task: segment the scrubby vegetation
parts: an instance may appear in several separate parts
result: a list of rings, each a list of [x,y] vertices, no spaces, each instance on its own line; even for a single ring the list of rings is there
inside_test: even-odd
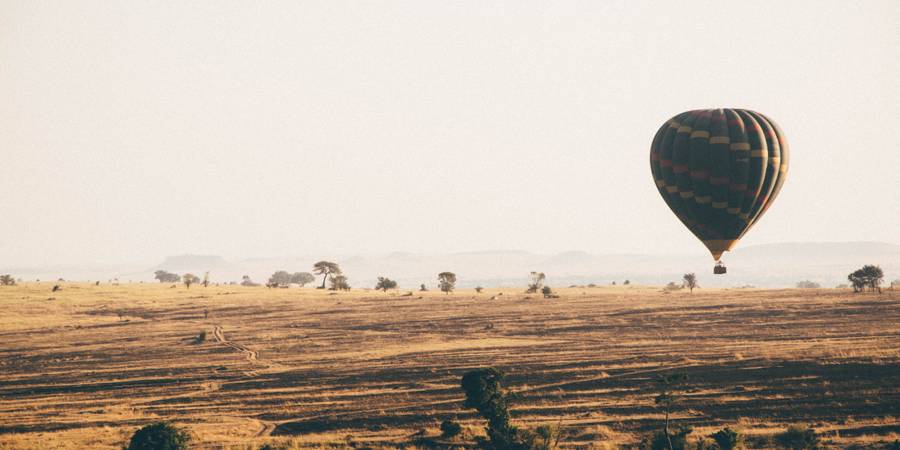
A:
[[[799,450],[814,449],[818,448],[819,439],[815,430],[810,427],[805,427],[796,425],[792,425],[782,432],[775,435],[775,441],[781,448],[793,450]]]
[[[331,279],[331,285],[330,290],[350,290],[351,288],[349,281],[347,277],[343,275],[334,275]]]
[[[165,422],[159,422],[144,427],[135,432],[125,450],[186,450],[189,448],[190,436],[187,432]]]

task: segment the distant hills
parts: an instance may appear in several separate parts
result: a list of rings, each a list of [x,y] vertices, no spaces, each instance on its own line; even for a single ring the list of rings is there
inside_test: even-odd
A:
[[[271,258],[257,258],[229,261],[217,255],[177,255],[151,266],[134,264],[118,267],[65,267],[0,270],[21,278],[100,280],[118,278],[122,281],[152,281],[154,270],[200,274],[209,270],[214,281],[239,281],[244,274],[259,282],[264,282],[275,270],[310,271],[315,260],[328,259],[339,263],[354,287],[372,287],[377,276],[387,276],[398,280],[402,288],[412,289],[422,283],[434,288],[437,273],[447,270],[457,273],[460,287],[489,286],[524,286],[531,271],[546,272],[548,285],[560,287],[572,285],[621,283],[626,279],[639,284],[664,284],[670,281],[678,281],[685,272],[697,272],[702,287],[733,287],[749,285],[760,287],[792,287],[800,280],[811,280],[829,288],[844,283],[849,272],[867,263],[878,264],[885,270],[886,282],[900,278],[900,245],[881,242],[856,242],[818,243],[810,242],[769,244],[741,248],[723,257],[730,271],[726,276],[712,276],[713,261],[706,253],[671,255],[597,254],[575,251],[547,255],[520,251],[490,251],[437,254],[399,252],[377,255],[350,255],[327,257],[309,255]]]

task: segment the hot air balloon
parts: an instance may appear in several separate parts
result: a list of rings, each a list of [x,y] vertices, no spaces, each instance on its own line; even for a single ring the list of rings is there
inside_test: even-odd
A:
[[[716,262],[714,273],[718,274],[727,272],[720,257],[738,242],[769,208],[782,187],[789,167],[789,149],[783,133],[776,123],[762,114],[744,109],[703,109],[684,112],[673,117],[664,123],[653,139],[650,155],[651,171],[658,190],[666,203],[680,220],[709,250]]]

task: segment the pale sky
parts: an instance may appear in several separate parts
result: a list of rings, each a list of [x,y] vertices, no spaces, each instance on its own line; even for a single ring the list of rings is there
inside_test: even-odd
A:
[[[342,2],[116,1],[45,2],[0,0],[0,266],[150,261],[181,253],[219,254],[228,258],[402,251],[439,252],[515,249],[541,253],[581,250],[593,253],[706,253],[706,249],[679,223],[656,192],[648,166],[649,142],[667,118],[685,110],[716,107],[750,108],[768,115],[782,127],[792,148],[792,165],[784,189],[772,208],[739,245],[792,241],[900,240],[900,142],[900,1],[529,2],[443,1]]]

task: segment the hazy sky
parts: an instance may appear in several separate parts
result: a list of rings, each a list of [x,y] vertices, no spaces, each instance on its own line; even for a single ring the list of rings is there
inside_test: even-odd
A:
[[[766,113],[782,126],[792,147],[792,169],[779,199],[741,245],[787,241],[899,240],[900,199],[900,1],[527,2],[445,1],[340,2],[110,1],[71,2],[0,1],[0,265],[10,266],[155,260],[173,253],[207,253],[238,257],[397,251],[430,252],[517,249],[539,252],[707,252],[666,207],[653,185],[648,164],[649,144],[658,126],[683,110],[711,107],[744,107]]]

